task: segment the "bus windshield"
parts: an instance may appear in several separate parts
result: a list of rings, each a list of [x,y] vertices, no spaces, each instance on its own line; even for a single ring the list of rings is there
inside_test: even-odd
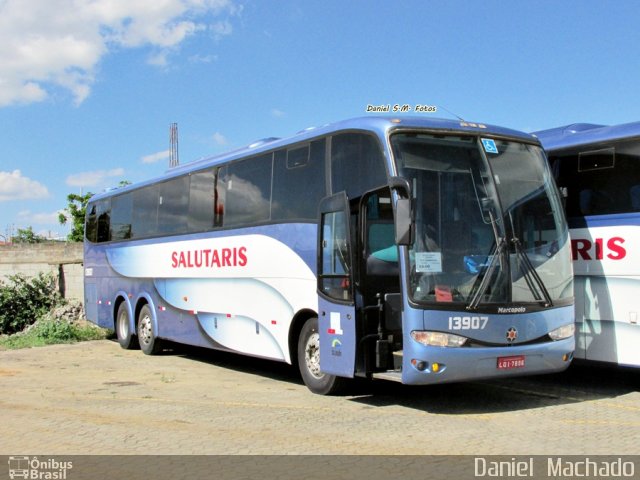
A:
[[[415,208],[415,236],[409,251],[410,271],[409,292],[413,301],[419,303],[459,303],[472,310],[488,304],[535,304],[545,307],[570,303],[573,294],[569,239],[558,195],[541,149],[537,146],[518,142],[469,136],[440,135],[406,132],[393,135],[391,141],[399,175],[410,181]]]

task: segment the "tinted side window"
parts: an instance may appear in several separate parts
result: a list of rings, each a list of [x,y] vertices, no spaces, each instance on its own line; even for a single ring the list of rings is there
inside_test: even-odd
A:
[[[133,219],[132,238],[140,238],[155,235],[157,231],[158,210],[159,196],[159,187],[156,185],[152,185],[133,191]]]
[[[274,168],[272,214],[272,220],[298,220],[315,221],[317,217],[318,202],[326,195],[325,176],[325,139],[312,142],[308,145],[288,150],[275,151]]]
[[[626,141],[609,148],[595,148],[585,147],[581,150],[549,156],[560,189],[566,189],[567,195],[566,208],[568,217],[636,212],[640,212],[640,141]]]
[[[270,217],[272,162],[272,153],[233,163],[221,169],[219,179],[222,185],[218,193],[221,197],[223,218],[222,222],[223,226],[236,226],[268,221]]]
[[[86,209],[85,224],[85,238],[90,242],[95,243],[97,240],[97,209],[96,204],[89,204]]]
[[[111,240],[117,241],[131,238],[132,226],[132,196],[130,192],[126,194],[117,196],[112,198],[112,211],[110,228],[111,232]]]
[[[158,234],[178,234],[187,232],[188,214],[189,190],[189,176],[184,176],[175,178],[161,184],[158,202]]]
[[[110,225],[111,203],[109,199],[107,199],[97,203],[97,211],[96,209],[97,216],[97,242],[106,242],[110,240]]]
[[[386,173],[384,156],[376,139],[371,135],[356,133],[348,133],[333,136],[331,143],[331,180],[332,192],[336,193],[345,190],[349,198],[357,198],[367,191],[386,184]]]
[[[214,212],[216,196],[215,191],[216,170],[213,169],[195,173],[191,175],[190,184],[188,227],[190,232],[197,232],[209,230],[215,226],[214,221]]]

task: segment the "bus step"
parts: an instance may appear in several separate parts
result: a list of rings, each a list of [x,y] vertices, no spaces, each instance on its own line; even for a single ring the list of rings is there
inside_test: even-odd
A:
[[[380,379],[398,382],[402,382],[402,372],[394,371],[388,371],[384,372],[376,372],[372,374],[373,378],[376,379]]]
[[[392,352],[394,365],[394,369],[397,373],[402,371],[403,351],[399,350],[400,351],[396,351]]]

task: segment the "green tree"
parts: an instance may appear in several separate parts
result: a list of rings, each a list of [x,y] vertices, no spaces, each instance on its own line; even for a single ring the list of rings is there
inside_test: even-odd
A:
[[[30,226],[25,229],[18,229],[16,234],[12,239],[14,243],[27,243],[31,244],[35,243],[39,243],[45,240],[45,238],[34,233],[33,228]]]
[[[62,212],[60,212],[58,218],[61,225],[66,225],[67,221],[72,220],[72,228],[70,233],[68,234],[67,239],[74,242],[82,242],[84,238],[84,229],[87,203],[94,194],[90,192],[83,195],[71,194],[67,195],[68,207]],[[131,184],[131,182],[127,180],[121,180],[118,185],[118,189]]]
[[[72,228],[67,237],[68,241],[79,242],[83,241],[84,235],[84,225],[87,203],[93,194],[89,192],[83,195],[71,194],[67,195],[68,205],[64,212],[59,213],[59,221],[61,225],[66,225],[70,219],[72,223]]]

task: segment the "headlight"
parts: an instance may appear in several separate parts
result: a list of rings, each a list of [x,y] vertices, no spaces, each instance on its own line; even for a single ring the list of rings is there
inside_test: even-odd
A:
[[[572,323],[567,325],[560,327],[549,332],[549,337],[555,341],[563,339],[568,338],[574,335],[575,331],[575,324]]]
[[[455,347],[461,347],[467,342],[467,338],[456,335],[441,332],[423,331],[412,331],[411,336],[414,340],[426,346]]]

